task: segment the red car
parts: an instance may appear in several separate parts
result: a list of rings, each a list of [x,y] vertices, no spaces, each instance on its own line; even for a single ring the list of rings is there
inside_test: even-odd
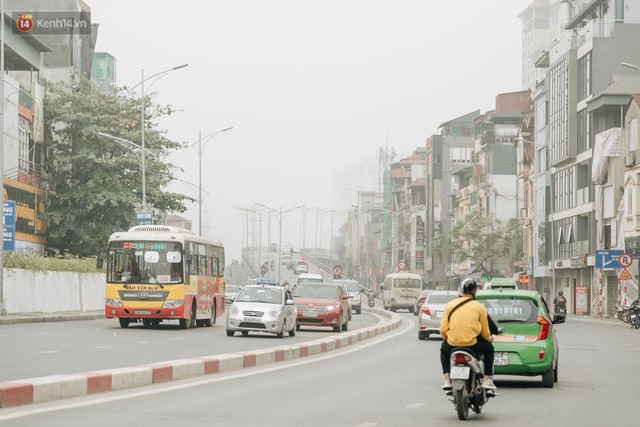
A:
[[[347,331],[348,327],[350,306],[349,305],[349,295],[345,293],[341,287],[335,284],[323,283],[302,283],[297,286],[293,292],[293,298],[297,306],[297,329],[299,330],[301,326],[315,326],[332,327],[334,332]]]

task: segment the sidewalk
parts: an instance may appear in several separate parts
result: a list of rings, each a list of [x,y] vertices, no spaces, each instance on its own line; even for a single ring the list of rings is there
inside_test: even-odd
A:
[[[629,323],[625,323],[620,320],[616,318],[602,318],[602,319],[588,315],[580,315],[572,314],[567,316],[566,323],[575,322],[588,322],[604,324],[621,326],[630,327]]]
[[[36,313],[31,313],[9,314],[4,316],[0,316],[0,325],[20,324],[25,323],[56,322],[64,321],[85,320],[91,320],[104,318],[104,310],[96,310],[98,311],[75,312]]]

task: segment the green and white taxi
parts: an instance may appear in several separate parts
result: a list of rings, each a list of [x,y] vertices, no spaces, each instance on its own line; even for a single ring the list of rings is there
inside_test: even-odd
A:
[[[493,344],[495,349],[494,364],[494,374],[503,375],[542,376],[542,385],[551,389],[558,380],[558,363],[559,347],[555,328],[546,303],[538,291],[520,290],[505,287],[490,290],[479,290],[476,295],[476,299],[485,305],[488,313],[504,332],[496,337]]]

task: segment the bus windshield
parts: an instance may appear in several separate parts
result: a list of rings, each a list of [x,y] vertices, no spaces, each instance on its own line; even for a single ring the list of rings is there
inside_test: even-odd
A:
[[[115,241],[109,243],[107,259],[107,281],[111,283],[143,283],[176,284],[183,282],[183,271],[182,244],[175,242],[145,241]]]

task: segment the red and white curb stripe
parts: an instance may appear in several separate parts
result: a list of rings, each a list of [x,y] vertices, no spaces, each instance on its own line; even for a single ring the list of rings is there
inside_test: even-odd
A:
[[[188,359],[183,359],[124,368],[101,370],[75,374],[50,376],[30,379],[0,382],[0,407],[9,407],[82,396],[161,383],[212,374],[228,372],[302,358],[338,349],[396,329],[403,322],[401,318],[381,309],[365,309],[389,318],[386,322],[355,331],[342,333],[335,336],[293,345],[287,345],[251,351]]]

